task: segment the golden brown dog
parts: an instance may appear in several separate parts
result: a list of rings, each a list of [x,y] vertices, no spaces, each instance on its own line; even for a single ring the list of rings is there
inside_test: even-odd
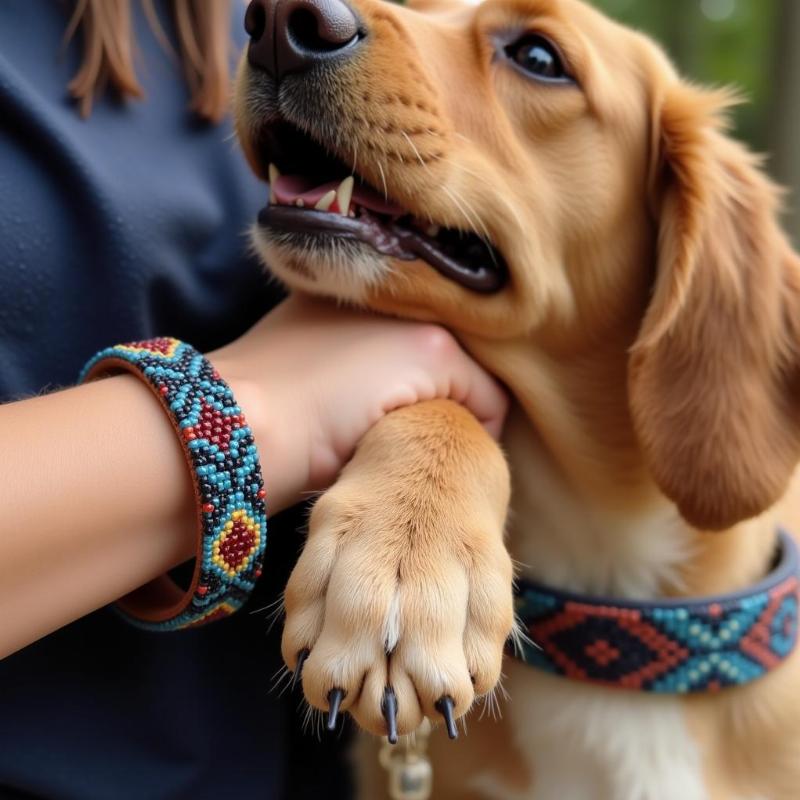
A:
[[[327,711],[332,688],[343,689],[342,705],[366,731],[385,735],[384,689],[394,687],[400,734],[415,730],[424,715],[441,721],[441,697],[451,697],[458,717],[498,683],[504,642],[513,628],[511,553],[525,574],[559,588],[627,598],[702,595],[744,588],[767,572],[779,522],[800,531],[800,517],[788,491],[800,453],[800,264],[775,221],[779,195],[749,153],[726,136],[724,115],[731,97],[686,84],[649,39],[614,23],[579,0],[488,0],[478,7],[435,0],[408,9],[372,0],[268,0],[247,10],[252,43],[238,73],[237,114],[240,138],[254,170],[271,180],[271,202],[255,232],[255,243],[273,272],[293,288],[392,314],[446,324],[474,356],[505,383],[516,401],[502,441],[514,484],[508,526],[509,478],[502,452],[471,416],[452,402],[427,402],[388,415],[372,429],[337,482],[315,505],[305,549],[287,588],[284,657],[290,669],[307,649],[302,688],[311,705]],[[510,702],[500,722],[471,715],[468,736],[450,744],[437,729],[432,739],[436,798],[528,798],[636,800],[774,800],[800,797],[800,656],[796,654],[771,674],[744,687],[684,699],[598,687],[553,677],[509,659],[502,663]],[[363,775],[363,797],[384,797],[385,777]]]

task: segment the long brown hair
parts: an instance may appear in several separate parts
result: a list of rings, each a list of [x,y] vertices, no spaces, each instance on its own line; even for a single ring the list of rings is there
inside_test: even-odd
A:
[[[91,112],[94,98],[110,84],[122,98],[143,98],[143,91],[136,75],[134,64],[135,45],[132,32],[130,0],[76,0],[74,11],[67,27],[65,41],[80,33],[83,51],[81,65],[68,85],[69,92],[77,102],[82,116],[87,117]],[[231,67],[230,0],[172,0],[171,5],[176,28],[181,62],[191,97],[190,108],[201,117],[213,122],[219,121],[227,111]],[[156,37],[169,52],[173,50],[157,16],[152,0],[140,0]]]

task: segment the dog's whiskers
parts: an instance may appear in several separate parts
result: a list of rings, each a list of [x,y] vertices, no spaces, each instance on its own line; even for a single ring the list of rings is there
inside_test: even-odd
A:
[[[471,206],[462,196],[457,196],[447,185],[442,185],[441,188],[450,198],[456,207],[464,217],[469,227],[475,231],[477,236],[483,241],[489,251],[493,262],[497,266],[496,260],[493,247],[489,233],[485,226],[475,211]],[[469,214],[462,205],[461,202],[475,215],[475,219],[471,218]]]
[[[430,171],[423,159],[418,149],[410,137],[405,131],[401,131],[401,135],[405,138],[409,145],[412,149],[420,163],[423,168],[429,172]]]
[[[470,169],[459,162],[442,155],[441,162],[449,164],[460,172],[462,172],[483,182],[486,182],[486,175],[482,176],[478,173]]]
[[[355,175],[357,171],[358,151],[358,138],[356,135],[353,139],[353,163],[351,173]]]
[[[480,174],[458,162],[443,155],[442,160],[443,163],[448,163],[458,171],[470,176],[484,184],[486,180],[486,176]],[[524,229],[524,224],[517,208],[505,195],[500,195],[496,198],[501,202],[520,230]]]
[[[380,161],[378,161],[377,166],[380,173],[383,185],[384,194],[384,198],[388,203],[388,189],[385,175],[383,167]]]
[[[488,230],[473,207],[462,197],[445,185],[441,185],[443,189],[466,220],[469,227],[474,230],[487,247],[496,267],[497,265],[490,234]],[[400,131],[415,153],[422,167],[433,180],[434,177],[430,169],[421,156],[418,149],[406,131]],[[470,216],[466,209],[472,212],[474,219]]]

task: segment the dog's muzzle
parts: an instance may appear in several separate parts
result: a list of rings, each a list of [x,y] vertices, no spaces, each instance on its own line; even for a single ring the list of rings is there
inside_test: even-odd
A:
[[[352,247],[401,261],[423,261],[444,277],[473,292],[492,295],[505,287],[509,276],[506,263],[483,225],[473,229],[469,213],[463,212],[467,226],[451,227],[431,218],[425,211],[425,188],[419,191],[418,214],[395,201],[379,159],[382,187],[373,186],[358,172],[354,153],[347,153],[347,163],[336,154],[344,140],[341,105],[351,83],[358,80],[359,70],[341,69],[362,57],[361,71],[368,68],[368,46],[380,48],[379,34],[367,28],[354,10],[342,0],[252,0],[246,11],[245,27],[250,39],[247,55],[247,100],[256,111],[247,126],[251,152],[259,174],[269,181],[269,202],[259,215],[260,229],[280,238],[282,246],[304,251],[346,241]],[[430,170],[424,159],[434,159],[423,144],[421,152],[408,133],[402,132],[423,168]],[[369,108],[359,112],[369,117]]]

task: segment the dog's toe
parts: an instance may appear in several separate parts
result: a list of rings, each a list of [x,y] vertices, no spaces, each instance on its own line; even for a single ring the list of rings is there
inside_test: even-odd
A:
[[[467,623],[464,634],[464,650],[475,693],[479,697],[491,692],[500,679],[505,645],[513,629],[514,623],[513,597],[509,590],[513,577],[513,564],[504,548],[496,548],[483,564],[472,566],[470,578],[470,591]]]
[[[422,721],[423,716],[414,685],[407,674],[395,668],[390,661],[370,670],[365,679],[358,702],[351,708],[352,715],[361,728],[379,736],[386,736],[390,739],[411,733],[418,728]]]
[[[438,564],[435,575],[414,575],[403,585],[400,606],[402,617],[402,634],[392,655],[391,662],[393,684],[407,681],[413,688],[414,696],[424,715],[433,721],[444,720],[437,706],[442,697],[452,698],[454,719],[461,716],[471,707],[474,695],[463,644],[469,589],[467,577],[462,567],[456,560]]]

